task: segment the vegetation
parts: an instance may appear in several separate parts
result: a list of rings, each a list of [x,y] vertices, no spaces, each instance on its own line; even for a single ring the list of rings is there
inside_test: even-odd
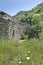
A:
[[[0,39],[0,65],[43,65],[43,3],[40,4],[36,7],[34,8],[30,11],[22,12],[22,11],[18,13],[15,17],[19,22],[20,24],[20,22],[28,24],[28,26],[26,26],[25,30],[24,28],[22,35],[21,33],[22,39],[27,39],[27,38],[30,40],[26,40],[22,42],[22,40],[17,41],[19,40],[11,40],[13,39],[9,40],[6,40]],[[9,20],[1,19],[0,18],[0,22],[5,22],[5,26],[7,22],[8,25]],[[12,36],[14,36],[15,30],[16,29],[13,29],[13,33]],[[4,28],[5,27],[4,25],[3,27],[5,31],[7,30],[8,29]],[[5,13],[1,12],[3,16]],[[3,33],[4,31],[2,31],[2,35]]]
[[[15,28],[15,25],[16,25],[16,27],[18,27],[16,28],[18,32],[16,34],[20,35],[20,38],[24,39],[24,38],[27,38],[28,37],[28,39],[30,39],[35,37],[35,38],[38,38],[39,39],[42,36],[40,35],[41,32],[43,34],[42,30],[43,31],[43,2],[32,9],[32,10],[29,11],[22,11],[18,13],[17,15],[12,17],[5,13],[4,12],[0,12],[0,23],[2,23],[2,27],[1,27],[1,24],[0,25],[1,28],[2,28],[2,30],[0,36],[4,37],[3,36],[6,36],[6,34],[10,36],[11,35],[11,38],[13,38],[15,34],[15,31],[13,29],[10,29],[11,32],[6,32],[8,30],[8,26],[10,28],[9,26],[11,25],[12,26],[12,28]],[[11,21],[12,24],[9,23]],[[19,21],[17,22],[17,21]],[[20,27],[20,26],[22,26]],[[23,31],[21,32],[21,31]],[[11,33],[11,32],[13,32]],[[11,34],[9,35],[9,34]],[[4,23],[4,24],[3,24]],[[6,27],[5,26],[6,26]],[[17,28],[18,28],[18,29]],[[13,30],[13,31],[12,31]],[[13,36],[13,37],[12,37]],[[18,36],[19,37],[19,36]],[[22,37],[21,37],[22,36]]]
[[[25,33],[22,35],[28,35],[28,39],[34,38],[35,37],[39,39],[39,33],[41,33],[42,29],[41,31],[42,26],[40,24],[42,20],[43,22],[42,17],[43,19],[42,13],[39,14],[35,14],[31,17],[27,17],[27,16],[20,21],[27,24],[28,23],[30,25],[26,26],[26,27],[23,33]]]
[[[40,40],[40,41],[37,39],[33,39],[22,42],[20,42],[16,40],[17,41],[11,40],[2,40],[4,39],[0,40],[0,65],[43,65],[43,40]]]
[[[28,17],[30,16],[34,16],[32,15],[39,13],[37,14],[43,13],[43,1],[42,3],[33,8],[32,10],[28,11],[21,11],[17,13],[18,14],[12,17],[15,17],[19,22],[23,17],[24,19],[25,15],[26,13]]]
[[[15,17],[18,21],[21,22],[25,24],[25,23],[28,24],[28,26],[26,26],[25,30],[24,30],[25,32],[22,33],[22,38],[24,39],[28,35],[28,39],[34,38],[34,37],[39,38],[40,34],[42,32],[42,28],[43,28],[43,2],[41,4],[37,5],[36,7],[29,11],[22,11],[18,13]],[[41,23],[42,22],[42,23]],[[25,30],[26,30],[26,31]],[[25,33],[26,33],[26,34]]]

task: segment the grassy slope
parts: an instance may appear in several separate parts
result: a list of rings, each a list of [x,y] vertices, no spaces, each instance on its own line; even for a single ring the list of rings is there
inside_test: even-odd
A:
[[[12,41],[14,40],[10,41],[11,40],[7,41],[6,39],[6,41],[2,40],[0,40],[0,65],[18,65],[21,60],[22,64],[19,64],[22,65],[43,65],[43,41],[42,40],[34,39],[30,39],[32,40],[28,40],[24,42],[19,43],[21,42],[17,41]],[[29,59],[27,62],[26,57],[30,57],[30,61]],[[31,52],[28,52],[29,51]]]

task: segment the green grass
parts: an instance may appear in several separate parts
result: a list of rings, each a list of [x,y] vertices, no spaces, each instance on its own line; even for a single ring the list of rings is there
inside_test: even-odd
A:
[[[29,40],[28,40],[20,43],[20,42],[16,40],[17,41],[11,40],[0,40],[0,65],[43,65],[43,40],[33,39]],[[27,61],[26,57],[30,57],[29,61],[28,59]],[[28,52],[29,51],[31,52]],[[20,62],[22,63],[19,63]]]

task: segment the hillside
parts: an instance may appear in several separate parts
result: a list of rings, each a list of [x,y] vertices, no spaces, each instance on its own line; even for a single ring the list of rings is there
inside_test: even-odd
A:
[[[15,16],[12,17],[14,17],[19,21],[23,18],[24,18],[27,13],[27,16],[32,16],[34,14],[39,13],[43,13],[43,2],[39,4],[31,10],[29,11],[22,11],[18,12]]]
[[[27,28],[28,30],[26,33],[28,33],[28,35],[30,35],[30,37],[32,37],[33,38],[34,36],[37,37],[39,34],[38,33],[39,31],[42,31],[40,35],[41,38],[43,38],[42,34],[43,35],[43,2],[37,5],[36,7],[32,8],[32,10],[29,11],[21,11],[19,12],[15,16],[12,17],[17,19],[16,20],[20,23],[21,28],[20,28],[22,31],[23,32],[22,35],[24,37],[26,36],[23,33],[25,33],[25,32],[23,32],[22,27],[23,27],[24,30],[25,27],[29,27]],[[40,30],[40,29],[42,29]],[[38,26],[37,25],[38,25]],[[24,26],[24,27],[23,26]],[[36,27],[35,26],[36,26]],[[25,30],[26,31],[26,30]],[[38,31],[39,30],[39,31]],[[36,32],[36,33],[35,32]],[[37,34],[38,34],[38,35]]]
[[[8,36],[12,36],[9,38],[13,38],[16,39],[14,38],[19,39],[24,38],[22,39],[29,37],[27,38],[32,38],[36,37],[37,38],[38,37],[39,39],[39,34],[42,30],[43,31],[43,2],[41,3],[32,9],[33,10],[27,11],[22,11],[18,12],[15,16],[11,16],[8,14],[4,12],[0,11],[0,36],[2,36],[2,37],[7,35]],[[40,36],[41,37],[43,38],[42,36],[43,34],[43,32],[42,32]],[[6,33],[6,31],[7,31],[7,32]]]

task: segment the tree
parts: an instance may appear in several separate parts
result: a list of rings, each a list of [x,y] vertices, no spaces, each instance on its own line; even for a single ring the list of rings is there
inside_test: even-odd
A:
[[[35,36],[35,37],[39,38],[39,34],[41,31],[41,30],[40,24],[41,18],[40,14],[34,14],[32,20],[32,26]]]
[[[29,21],[30,23],[29,24],[31,25],[26,28],[26,32],[28,36],[28,39],[35,38],[33,37],[39,38],[39,33],[41,32],[41,28],[40,24],[41,18],[40,14],[34,14],[32,18],[31,16]]]
[[[35,38],[33,37],[39,38],[39,34],[41,31],[40,20],[41,22],[41,15],[39,14],[34,14],[33,16],[29,16],[29,17],[26,15],[27,16],[20,21],[22,22],[26,23],[25,22],[29,24],[30,24],[30,25],[26,27],[26,30],[24,34],[23,33],[23,38],[25,33],[25,35],[28,35],[28,39]]]

